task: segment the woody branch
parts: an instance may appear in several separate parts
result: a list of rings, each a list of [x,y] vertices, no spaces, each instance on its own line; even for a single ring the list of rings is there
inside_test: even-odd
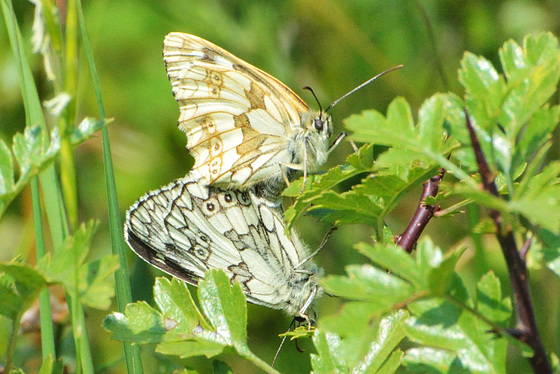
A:
[[[517,323],[515,329],[508,331],[512,336],[528,344],[533,349],[534,354],[530,361],[535,373],[552,373],[552,369],[538,332],[532,299],[530,293],[527,268],[521,254],[518,250],[513,231],[508,227],[504,227],[501,212],[490,208],[490,215],[496,228],[496,235],[507,265],[515,306]],[[491,172],[482,150],[469,116],[465,109],[466,124],[471,140],[471,145],[474,152],[484,190],[496,197],[500,197],[494,180],[494,176]]]

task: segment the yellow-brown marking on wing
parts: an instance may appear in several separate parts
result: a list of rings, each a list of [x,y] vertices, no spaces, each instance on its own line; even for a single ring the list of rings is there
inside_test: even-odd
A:
[[[234,126],[242,131],[243,139],[240,145],[236,146],[236,150],[239,155],[243,155],[250,152],[254,152],[261,146],[265,139],[262,134],[251,127],[250,120],[246,114],[241,114],[237,116],[233,116],[234,120]]]
[[[266,110],[265,97],[265,93],[263,89],[257,84],[254,82],[250,82],[250,90],[245,90],[245,94],[250,103],[251,109],[261,109]]]

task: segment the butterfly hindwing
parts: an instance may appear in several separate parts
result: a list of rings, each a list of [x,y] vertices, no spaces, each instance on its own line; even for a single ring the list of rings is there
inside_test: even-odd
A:
[[[312,300],[319,288],[316,281],[318,269],[309,261],[301,265],[308,252],[294,232],[289,239],[284,232],[281,212],[268,201],[255,195],[253,190],[235,191],[206,186],[198,177],[188,174],[185,178],[179,179],[158,190],[148,193],[129,209],[125,228],[126,240],[134,251],[146,261],[161,270],[195,285],[208,269],[223,269],[232,282],[239,282],[249,301],[277,309],[282,309],[293,315],[297,315],[307,302]]]

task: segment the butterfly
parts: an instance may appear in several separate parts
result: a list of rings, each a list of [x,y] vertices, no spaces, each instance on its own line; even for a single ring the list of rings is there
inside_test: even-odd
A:
[[[326,162],[328,155],[344,136],[340,136],[330,147],[327,141],[333,132],[331,117],[324,112],[311,110],[307,104],[289,88],[279,80],[206,40],[194,35],[174,32],[164,37],[163,56],[173,93],[180,106],[179,128],[187,134],[187,148],[195,159],[193,169],[198,171],[208,184],[240,189],[248,188],[259,183],[281,188],[292,178],[296,171],[302,171],[305,177]]]
[[[195,285],[208,269],[222,269],[228,276],[232,284],[238,281],[249,302],[285,311],[291,315],[305,319],[312,325],[317,317],[311,303],[323,294],[317,282],[322,271],[309,259],[306,248],[294,231],[289,238],[285,232],[281,210],[266,199],[258,196],[253,189],[239,190],[226,190],[213,186],[208,186],[196,171],[191,171],[186,177],[176,180],[168,185],[143,196],[127,211],[125,227],[125,239],[134,252],[144,260],[159,269],[188,283]]]

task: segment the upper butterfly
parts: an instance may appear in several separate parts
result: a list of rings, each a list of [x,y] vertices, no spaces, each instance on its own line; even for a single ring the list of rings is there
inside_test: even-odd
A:
[[[206,40],[190,34],[173,32],[167,35],[164,40],[163,55],[174,96],[180,105],[179,127],[187,134],[187,148],[196,160],[193,169],[198,171],[208,183],[231,188],[246,188],[261,182],[277,192],[297,170],[303,171],[304,175],[315,170],[326,161],[329,151],[328,139],[332,133],[332,124],[330,116],[323,112],[311,110],[306,103],[284,84],[277,79]]]

